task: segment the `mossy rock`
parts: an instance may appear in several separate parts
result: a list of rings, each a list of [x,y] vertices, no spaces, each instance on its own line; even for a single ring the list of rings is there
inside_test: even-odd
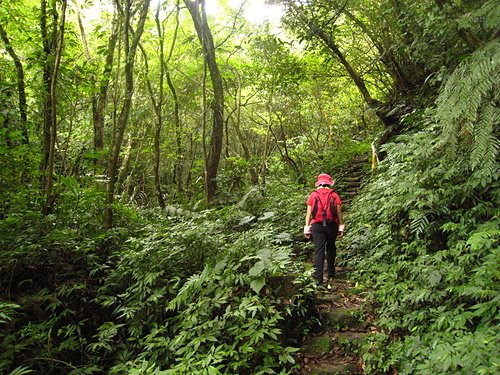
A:
[[[351,332],[342,332],[335,336],[333,339],[334,342],[346,350],[350,350],[354,351],[358,353],[363,344],[367,339],[370,334],[365,332]]]
[[[297,286],[293,282],[296,276],[294,275],[284,275],[282,276],[272,276],[268,277],[267,282],[267,288],[277,297],[289,299],[299,293]]]
[[[361,287],[351,287],[353,288],[348,288],[346,291],[347,294],[351,295],[355,295],[366,296],[367,294],[366,290]]]
[[[359,314],[359,310],[355,309],[339,309],[341,308],[330,311],[325,311],[321,313],[321,316],[327,326],[333,328],[355,328],[365,327],[368,323],[363,322]]]
[[[320,304],[323,303],[330,303],[339,301],[343,298],[342,297],[340,294],[336,293],[329,293],[322,295],[323,296],[317,298],[316,302]]]
[[[302,352],[312,356],[321,356],[321,355],[329,352],[333,347],[333,343],[331,337],[327,335],[323,336],[317,336],[308,338],[302,347]]]
[[[339,364],[332,364],[326,363],[320,364],[311,370],[310,375],[347,375],[356,374],[360,373],[357,364],[350,362],[351,363]]]

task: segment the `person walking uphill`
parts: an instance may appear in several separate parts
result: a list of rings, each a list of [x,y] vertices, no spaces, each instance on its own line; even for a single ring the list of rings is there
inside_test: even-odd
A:
[[[341,209],[342,202],[338,194],[331,188],[334,182],[329,174],[320,174],[315,184],[316,190],[311,193],[306,201],[307,209],[305,220],[304,235],[308,238],[312,237],[315,248],[315,271],[314,276],[319,284],[323,284],[323,268],[326,251],[327,265],[327,274],[329,278],[333,278],[335,274],[335,269],[336,247],[335,243],[337,236],[342,237],[344,230],[343,219]]]

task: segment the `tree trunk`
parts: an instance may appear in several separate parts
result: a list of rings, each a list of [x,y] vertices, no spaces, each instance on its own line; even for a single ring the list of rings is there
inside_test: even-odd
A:
[[[107,102],[109,83],[111,78],[111,74],[114,58],[114,52],[116,47],[118,36],[119,27],[118,24],[117,15],[115,12],[113,19],[113,24],[111,33],[108,42],[108,46],[106,53],[105,63],[101,80],[98,94],[93,97],[92,104],[94,136],[94,151],[97,154],[95,163],[96,169],[100,169],[99,166],[104,166],[103,156],[101,154],[104,147],[104,136],[105,110]]]
[[[131,9],[132,4],[127,1],[123,10],[124,23],[123,28],[123,34],[125,50],[125,96],[122,108],[119,114],[117,126],[111,152],[108,170],[108,180],[106,197],[105,220],[105,227],[110,230],[113,226],[113,212],[114,194],[117,177],[118,161],[125,131],[128,122],[134,88],[134,77],[133,70],[137,48],[143,32],[149,6],[150,0],[145,0],[141,6],[137,29],[134,34],[132,32],[130,23],[132,18]],[[130,35],[134,36],[131,42]]]
[[[208,25],[204,5],[204,0],[183,0],[191,15],[196,31],[201,43],[204,55],[204,59],[209,69],[214,94],[213,103],[213,107],[212,130],[206,163],[205,187],[206,191],[206,198],[208,203],[212,202],[216,195],[217,191],[217,183],[216,181],[219,163],[222,149],[224,120],[223,109],[224,103],[222,78],[216,61],[215,48],[212,35]]]
[[[170,73],[167,68],[166,75],[167,83],[171,92],[174,102],[174,127],[175,131],[176,153],[174,168],[174,182],[176,183],[178,192],[181,193],[183,192],[182,176],[183,166],[182,141],[181,143],[181,129],[179,109],[179,102],[176,90],[171,78]]]
[[[50,57],[55,53],[53,52],[54,40],[49,36],[48,23],[48,5],[46,0],[41,0],[40,5],[41,14],[40,17],[40,28],[43,50],[43,73],[42,77],[43,83],[43,141],[42,139],[43,156],[41,165],[42,179],[42,191],[45,195],[46,179],[46,172],[48,164],[50,150],[52,117],[53,117],[50,94],[50,90],[53,71],[53,65],[49,63]],[[57,12],[53,12],[54,17],[57,17]],[[53,21],[57,24],[57,18]]]
[[[297,163],[290,155],[288,149],[287,143],[286,134],[283,128],[283,124],[281,118],[279,118],[280,132],[279,136],[274,132],[271,126],[268,128],[274,137],[276,146],[284,162],[288,164],[292,169],[296,177],[296,181],[300,184],[306,186],[306,180],[302,172],[302,169]]]
[[[157,28],[160,46],[160,63],[159,86],[159,98],[156,107],[157,117],[157,121],[155,129],[154,144],[154,169],[155,187],[156,187],[158,203],[161,208],[165,208],[165,201],[163,197],[163,192],[161,187],[160,174],[160,152],[161,134],[163,118],[162,116],[164,97],[164,91],[163,86],[165,71],[163,63],[164,57],[164,31],[161,26],[159,18],[160,10],[160,3],[158,3],[157,10],[155,16],[155,20]]]
[[[163,118],[163,98],[164,94],[163,90],[164,72],[164,65],[160,63],[160,73],[158,79],[158,102],[155,97],[156,94],[150,79],[149,78],[149,66],[147,53],[142,44],[139,44],[144,59],[145,71],[145,78],[146,84],[156,118],[153,143],[153,169],[154,181],[158,203],[161,208],[165,208],[165,203],[161,186],[160,175],[160,159],[161,155],[160,151],[161,137]],[[160,44],[160,54],[159,59],[163,62],[164,52],[163,38],[164,34],[160,26],[159,19],[155,18],[157,22],[157,27]],[[155,17],[159,17],[157,12]]]
[[[249,170],[250,178],[253,185],[258,185],[258,175],[257,171],[255,167],[251,165],[251,156],[250,151],[245,138],[241,130],[241,118],[242,98],[241,81],[241,77],[237,69],[229,65],[230,68],[233,72],[236,78],[236,83],[235,104],[234,114],[235,112],[234,126],[235,132],[243,150],[243,154],[245,159],[250,165]],[[228,132],[226,129],[226,135]]]
[[[183,190],[182,177],[183,163],[183,158],[181,136],[181,126],[179,109],[180,107],[177,92],[172,80],[168,66],[169,61],[170,62],[176,41],[179,27],[179,3],[177,0],[176,23],[168,57],[164,62],[165,75],[174,103],[174,124],[175,136],[176,154],[173,175],[173,180],[177,187],[177,191],[182,194]]]
[[[388,115],[383,103],[372,97],[364,81],[360,75],[349,62],[331,36],[325,32],[325,30],[318,26],[314,19],[309,19],[303,14],[301,10],[294,6],[295,11],[297,16],[304,25],[309,29],[311,34],[323,42],[324,45],[329,49],[332,54],[342,65],[360,92],[367,105],[374,110],[380,120],[388,127],[394,126],[396,119],[392,116]]]
[[[25,87],[24,70],[23,66],[20,59],[12,47],[8,36],[5,30],[0,23],[0,36],[4,43],[7,51],[11,57],[14,62],[16,68],[17,78],[18,99],[19,107],[20,121],[21,129],[23,136],[23,143],[29,144],[29,137],[27,127],[27,104]]]
[[[42,13],[41,22],[44,51],[49,53],[45,54],[44,83],[49,85],[45,87],[46,93],[44,124],[44,151],[43,180],[43,189],[45,200],[42,213],[46,215],[52,211],[52,207],[55,200],[55,196],[53,192],[53,183],[55,156],[55,148],[57,137],[57,101],[56,88],[58,75],[61,59],[63,46],[65,27],[67,0],[62,0],[61,19],[59,29],[57,26],[58,15],[55,7],[56,2],[52,2],[53,8],[53,17],[52,34],[50,38],[48,37],[46,20],[47,14],[46,0],[42,0]]]
[[[404,92],[412,88],[413,84],[406,75],[404,70],[401,69],[401,65],[391,48],[386,48],[382,42],[376,36],[374,31],[370,30],[368,26],[360,19],[344,8],[343,13],[349,18],[366,34],[378,51],[380,55],[380,61],[383,63],[394,82],[397,91]],[[405,64],[409,63],[408,58]]]

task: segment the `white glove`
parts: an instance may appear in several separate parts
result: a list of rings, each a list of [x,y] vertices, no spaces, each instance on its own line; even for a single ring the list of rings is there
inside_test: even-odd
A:
[[[304,235],[306,236],[311,235],[311,231],[312,227],[310,226],[304,226]]]
[[[343,224],[339,225],[338,231],[340,232],[344,232],[345,228],[345,226],[346,225]]]

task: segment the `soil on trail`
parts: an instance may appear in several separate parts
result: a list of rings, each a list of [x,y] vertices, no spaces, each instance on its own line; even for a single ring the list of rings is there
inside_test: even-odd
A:
[[[371,324],[373,318],[370,314],[363,310],[364,298],[359,294],[354,283],[349,281],[348,270],[337,267],[337,273],[335,278],[328,280],[325,286],[318,289],[316,303],[320,324],[319,331],[311,334],[306,337],[296,358],[302,367],[296,374],[323,375],[364,374],[363,363],[361,358],[363,345],[369,335],[378,330]]]

